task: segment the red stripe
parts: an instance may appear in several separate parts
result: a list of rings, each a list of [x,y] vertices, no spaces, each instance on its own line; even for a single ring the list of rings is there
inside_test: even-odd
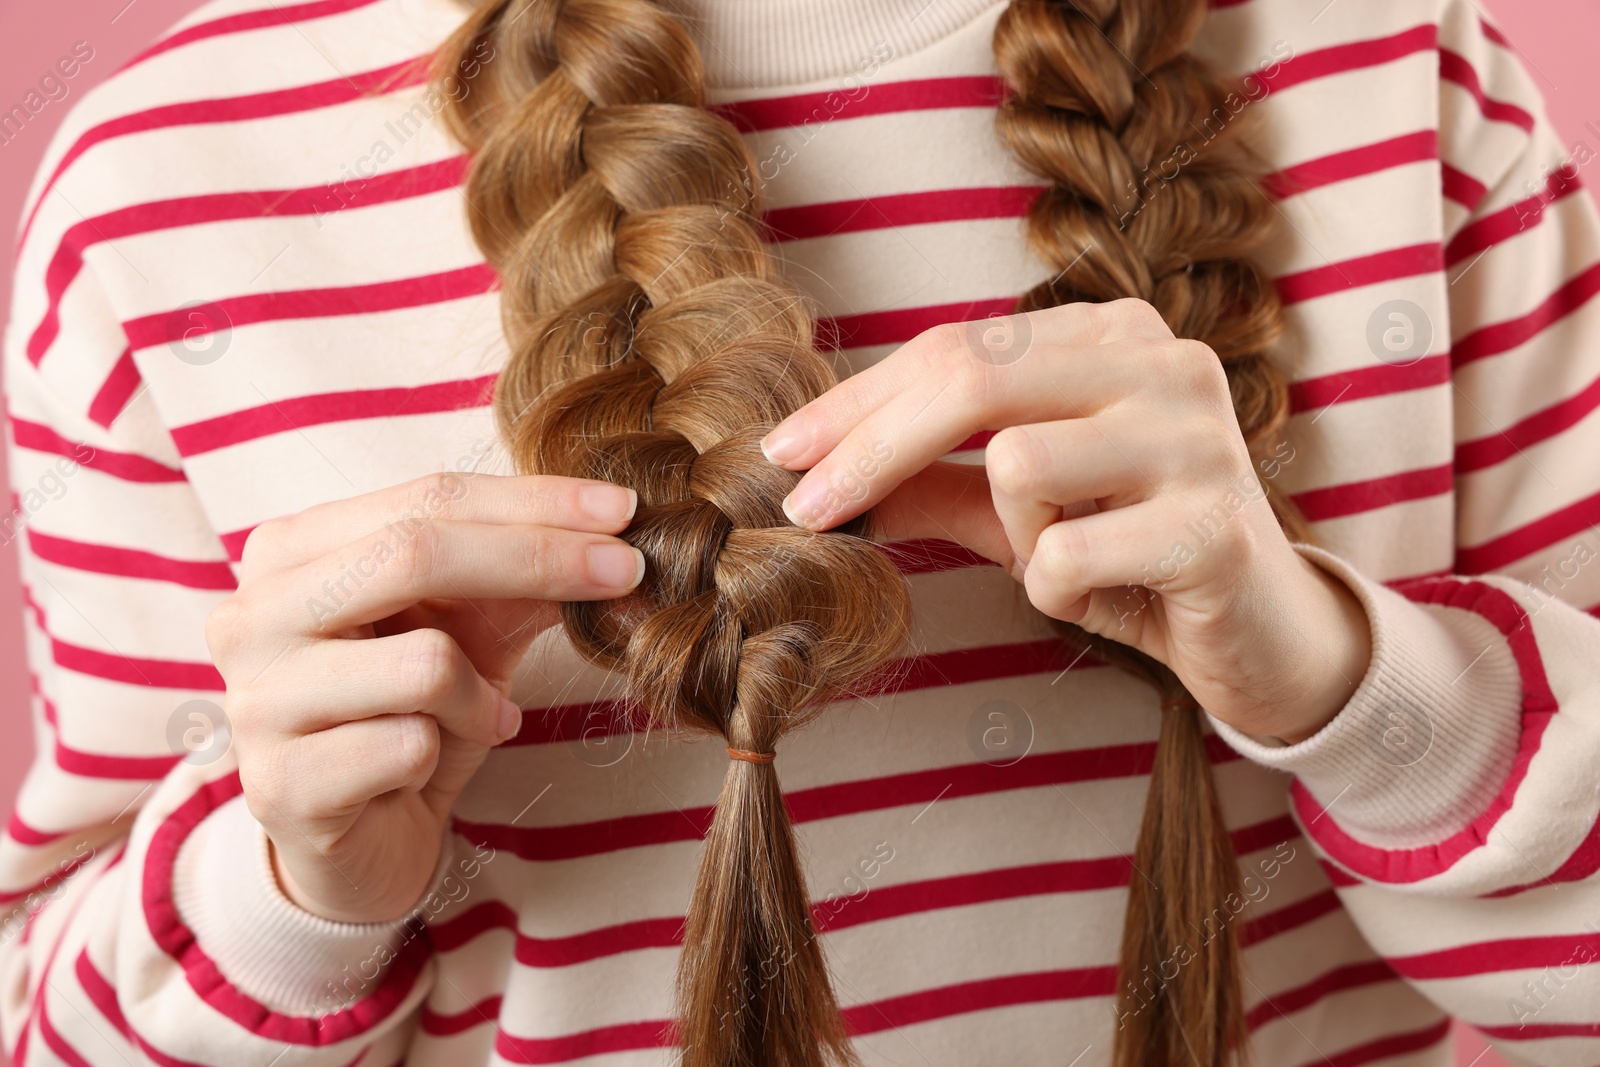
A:
[[[1434,49],[1437,41],[1437,26],[1432,23],[1418,26],[1386,37],[1346,43],[1302,54],[1285,61],[1271,77],[1261,76],[1274,92],[1317,79],[1392,62],[1410,55]]]
[[[1534,446],[1578,424],[1600,405],[1600,376],[1578,393],[1533,413],[1499,432],[1457,444],[1455,466],[1459,473],[1477,471],[1504,461],[1517,454],[1518,450]]]
[[[854,99],[840,90],[719,104],[711,108],[745,133],[792,127],[838,119],[947,108],[995,108],[1005,96],[1004,82],[996,76],[979,75],[902,81],[865,86]]]
[[[59,335],[59,301],[82,270],[84,251],[95,244],[162,230],[222,221],[276,216],[291,217],[335,212],[346,206],[366,207],[430,194],[457,186],[465,173],[465,156],[452,158],[377,176],[315,187],[221,193],[141,203],[83,220],[67,228],[45,273],[47,311],[30,337],[26,352],[36,366]],[[163,328],[161,341],[169,340]]]
[[[1007,975],[944,986],[846,1008],[843,1013],[849,1033],[860,1036],[981,1011],[1026,1004],[1113,996],[1115,992],[1116,966],[1104,966]],[[512,1062],[524,1064],[554,1064],[601,1054],[671,1046],[676,1040],[675,1027],[668,1019],[615,1025],[552,1038],[529,1038],[512,1035],[501,1028],[496,1037],[496,1053]],[[1422,1030],[1389,1036],[1342,1052],[1331,1059],[1320,1058],[1315,1062],[1350,1067],[1434,1045],[1448,1035],[1448,1019]],[[466,1013],[436,1019],[465,1028],[472,1025]],[[499,1009],[499,998],[489,998],[477,1006],[477,1010]],[[1365,975],[1356,974],[1344,980],[1357,985]]]
[[[158,129],[189,125],[232,122],[277,116],[332,106],[425,83],[430,56],[421,56],[381,68],[323,82],[239,96],[180,102],[120,116],[87,129],[67,150],[42,187],[22,229],[18,244],[24,244],[42,205],[65,170],[92,147],[115,138]]]
[[[785,793],[792,819],[800,823],[929,802],[1068,783],[1147,775],[1153,763],[1155,743],[1147,742],[1030,755],[1002,767],[976,763],[842,782]],[[633,814],[584,823],[530,827],[456,820],[456,831],[472,843],[504,851],[528,861],[545,862],[606,854],[624,849],[698,840],[710,826],[714,808],[699,807]],[[1208,753],[1214,764],[1241,758],[1214,736],[1207,738]]]
[[[1523,316],[1479,328],[1457,342],[1453,355],[1454,365],[1458,368],[1477,360],[1505,353],[1531,340],[1544,330],[1586,304],[1600,289],[1600,263],[1595,263],[1567,281],[1536,308]]]
[[[1462,205],[1470,211],[1475,210],[1488,191],[1487,186],[1463,171],[1447,163],[1441,163],[1442,191],[1446,197]]]
[[[125,348],[97,392],[88,410],[88,415],[93,422],[108,429],[132,399],[142,382],[130,348]]]
[[[354,420],[454,411],[489,405],[496,374],[478,378],[430,383],[417,386],[347,391],[294,397],[172,428],[169,433],[182,454],[189,457],[259,438],[315,425]]]
[[[201,948],[181,918],[172,897],[173,871],[181,844],[205,816],[242,792],[239,777],[236,772],[205,784],[156,827],[147,850],[141,885],[143,912],[150,934],[162,951],[179,964],[193,992],[211,1008],[258,1037],[292,1045],[322,1048],[361,1036],[390,1017],[409,994],[433,950],[425,936],[413,937],[405,942],[376,986],[347,1007],[314,1015],[289,1015],[277,1012],[233,986]]]
[[[1563,967],[1600,958],[1600,933],[1504,939],[1471,943],[1425,953],[1389,958],[1389,963],[1399,975],[1415,981],[1468,977],[1512,970]]]
[[[1336,993],[1390,981],[1400,981],[1399,977],[1383,960],[1373,960],[1344,966],[1325,973],[1303,985],[1265,998],[1247,1013],[1246,1024],[1249,1030],[1253,1031],[1281,1017],[1286,1017],[1314,1005],[1326,997]]]
[[[1453,466],[1447,463],[1437,467],[1408,471],[1362,481],[1304,491],[1293,495],[1292,499],[1309,521],[1317,522],[1367,512],[1391,505],[1448,494],[1453,490]]]
[[[869,1034],[968,1013],[1023,1004],[1111,996],[1115,990],[1116,966],[1103,966],[1007,975],[935,988],[845,1009],[843,1013],[848,1030],[852,1034]]]
[[[1271,195],[1280,200],[1335,183],[1418,162],[1437,159],[1438,145],[1437,131],[1430,129],[1400,136],[1373,144],[1335,153],[1288,167],[1263,179],[1263,184]]]
[[[83,990],[99,1012],[109,1022],[125,1037],[136,1043],[145,1056],[161,1067],[201,1067],[201,1065],[167,1055],[148,1043],[131,1027],[122,1011],[115,990],[94,965],[85,947],[77,958],[75,973]]]
[[[1402,366],[1380,363],[1293,382],[1290,386],[1291,411],[1298,414],[1341,403],[1444,385],[1450,382],[1450,361],[1447,353],[1424,357],[1414,363]]]
[[[1512,103],[1491,98],[1484,91],[1478,74],[1467,59],[1454,51],[1441,47],[1439,51],[1440,75],[1443,80],[1456,83],[1471,93],[1485,118],[1514,125],[1531,133],[1534,123],[1532,115],[1524,109]]]
[[[157,781],[165,777],[180,759],[171,753],[154,756],[116,756],[88,752],[71,748],[57,738],[55,744],[54,761],[61,770],[80,777],[132,781]]]
[[[1411,884],[1449,871],[1458,861],[1480,848],[1511,804],[1558,706],[1549,685],[1529,618],[1520,604],[1506,592],[1476,581],[1449,579],[1400,586],[1396,590],[1418,604],[1438,604],[1476,612],[1496,627],[1507,639],[1522,681],[1521,732],[1517,754],[1502,790],[1470,825],[1437,843],[1410,849],[1379,849],[1352,838],[1299,781],[1291,783],[1291,795],[1301,823],[1327,856],[1351,872],[1369,880],[1393,884]]]
[[[1450,1018],[1443,1018],[1435,1024],[1413,1031],[1386,1036],[1339,1052],[1330,1057],[1319,1053],[1316,1059],[1306,1061],[1303,1067],[1362,1067],[1366,1064],[1430,1048],[1449,1039],[1451,1028]]]
[[[938,910],[960,908],[1025,897],[1085,892],[1126,887],[1133,870],[1130,858],[1121,855],[1037,864],[955,875],[875,888],[863,897],[817,901],[812,907],[815,928],[824,932]],[[430,930],[437,951],[455,950],[488,931],[505,930],[516,932],[515,958],[521,965],[537,968],[565,967],[623,953],[680,946],[684,920],[682,916],[642,919],[559,937],[536,937],[519,931],[517,913],[500,901],[490,901]],[[1306,924],[1340,907],[1332,890],[1251,920],[1240,934],[1245,945],[1254,944]],[[1276,841],[1300,838],[1300,832],[1286,816],[1230,833],[1239,856],[1254,850],[1246,843],[1269,830]]]
[[[586,1057],[633,1050],[670,1047],[677,1043],[675,1028],[670,1021],[658,1020],[614,1025],[551,1038],[516,1037],[498,1026],[495,1038],[495,1051],[502,1058],[517,1064],[553,1064]],[[487,1013],[484,1009],[490,1001],[486,1001],[468,1011]]]
[[[77,871],[91,857],[72,857],[64,867],[59,867],[43,878],[29,886],[20,889],[0,891],[0,905],[12,905],[36,894],[41,894],[51,890]]]
[[[54,662],[64,668],[95,677],[130,684],[175,689],[223,691],[225,687],[221,675],[211,663],[132,657],[76,645],[52,636],[50,640]]]
[[[1549,174],[1543,190],[1475,221],[1461,230],[1450,242],[1445,251],[1445,265],[1453,266],[1506,240],[1542,221],[1545,207],[1564,198],[1582,187],[1576,167],[1569,163],[1562,168]]]
[[[37,1027],[40,1035],[44,1042],[60,1059],[71,1067],[95,1067],[72,1047],[55,1029],[50,1020],[47,1005],[49,987],[41,986],[36,994],[38,1001]]]
[[[65,836],[65,831],[41,831],[29,825],[23,820],[18,812],[14,811],[10,815],[6,832],[12,839],[25,846],[38,847],[49,844]]]
[[[1513,563],[1570,537],[1585,533],[1600,522],[1600,493],[1577,501],[1497,537],[1473,546],[1457,546],[1454,571],[1459,574],[1483,574],[1503,570]]]
[[[768,211],[764,217],[771,239],[780,242],[894,227],[945,222],[1024,217],[1044,186],[1043,185],[962,188],[887,195],[871,198],[802,205]]]
[[[86,572],[169,582],[191,588],[211,590],[231,590],[237,587],[231,568],[226,561],[198,561],[177,559],[139,550],[79,541],[42,533],[31,528],[26,531],[30,549],[40,560]]]
[[[145,483],[163,483],[182,482],[186,480],[182,471],[141,455],[118,452],[68,440],[51,427],[12,415],[10,419],[14,443],[20,448],[67,457],[90,469],[127,481]]]
[[[484,1023],[494,1024],[500,1014],[503,1000],[502,996],[496,994],[456,1014],[444,1015],[425,1004],[420,1017],[420,1028],[424,1033],[436,1036],[448,1036],[464,1032]]]
[[[1248,923],[1240,932],[1240,944],[1242,948],[1247,948],[1341,910],[1342,906],[1335,891],[1328,889],[1270,913],[1265,914]],[[1299,834],[1297,829],[1291,836]]]
[[[1045,672],[1092,669],[1102,665],[1095,657],[1072,655],[1060,639],[1052,637],[1032,641],[949,650],[906,657],[891,662],[854,691],[862,697],[1009,678]],[[524,710],[523,724],[517,735],[501,747],[576,741],[622,735],[643,729],[644,716],[624,700],[608,699]]]
[[[1540,1040],[1564,1037],[1600,1037],[1600,1022],[1585,1023],[1525,1023],[1518,1025],[1485,1025],[1474,1023],[1472,1027],[1487,1037],[1503,1040]]]
[[[976,320],[999,314],[1008,314],[1015,310],[1017,298],[1013,296],[933,306],[884,310],[819,320],[818,327],[819,344],[844,349],[883,344],[900,344],[910,340],[925,330],[944,323]]]
[[[197,24],[163,38],[124,64],[120,70],[125,70],[158,55],[197,41],[262,28],[269,28],[322,18],[369,6],[380,0],[318,0],[314,2],[240,13]]]
[[[497,287],[498,281],[492,269],[482,263],[432,274],[343,287],[273,292],[232,297],[214,303],[213,321],[197,329],[202,333],[265,322],[362,314],[430,305],[483,294]],[[136,351],[168,343],[172,310],[149,315],[122,323],[131,347]]]
[[[1482,29],[1485,36],[1502,48],[1512,48],[1512,44],[1506,39],[1506,35],[1502,34],[1497,27],[1491,26],[1482,16],[1478,16],[1478,29]]]
[[[37,676],[30,675],[34,691],[40,695],[46,720],[53,732],[53,756],[55,764],[64,772],[82,777],[122,780],[155,781],[164,777],[179,760],[179,756],[169,753],[151,756],[114,755],[89,752],[72,748],[64,743],[59,736],[60,726],[58,713],[52,701],[40,693]]]
[[[1109,996],[1115,991],[1115,966],[1015,974],[949,985],[851,1007],[843,1010],[847,1030],[854,1035],[865,1035],[964,1014],[1029,1003]],[[608,1053],[670,1046],[676,1042],[675,1026],[666,1020],[613,1025],[554,1038],[517,1037],[501,1028],[496,1036],[495,1051],[503,1058],[518,1064],[551,1064]]]
[[[920,539],[886,544],[883,549],[903,575],[941,572],[972,567],[997,566],[994,562],[957,543],[940,539]]]
[[[1357,257],[1279,277],[1276,284],[1284,303],[1292,304],[1343,291],[1388,281],[1442,271],[1442,252],[1438,243],[1423,243]]]
[[[1333,886],[1340,888],[1346,888],[1365,885],[1360,879],[1356,878],[1336,865],[1318,858],[1319,864]]]
[[[745,133],[818,124],[829,121],[894,113],[952,108],[995,108],[1004,100],[1007,90],[1003,81],[996,76],[977,75],[866,84],[854,98],[841,91],[828,91],[720,104],[711,108]],[[1380,64],[1435,47],[1437,28],[1429,23],[1388,37],[1339,45],[1294,57],[1280,65],[1268,82],[1274,91],[1331,75]]]

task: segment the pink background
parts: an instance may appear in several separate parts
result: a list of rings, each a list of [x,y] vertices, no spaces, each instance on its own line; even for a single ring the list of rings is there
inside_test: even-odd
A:
[[[72,95],[41,112],[16,139],[0,147],[0,229],[9,245],[31,179],[52,131],[82,91],[105,77],[185,14],[199,6],[199,0],[74,0],[70,5],[21,0],[0,6],[0,104],[7,108],[24,96],[55,57],[69,52],[75,41],[88,41],[96,55],[70,83]],[[1593,142],[1597,136],[1583,128],[1588,121],[1600,122],[1600,69],[1593,61],[1593,43],[1600,39],[1600,6],[1593,0],[1540,0],[1536,3],[1484,0],[1487,9],[1523,55],[1547,99],[1554,122],[1569,143],[1580,138]],[[0,732],[10,743],[0,743],[0,811],[9,812],[12,795],[25,771],[32,747],[22,740],[28,729],[28,683],[21,632],[21,596],[13,544],[0,549]],[[1464,1027],[1457,1037],[1461,1067],[1499,1067],[1501,1061]],[[0,306],[9,307],[12,265],[10,253],[0,255]]]

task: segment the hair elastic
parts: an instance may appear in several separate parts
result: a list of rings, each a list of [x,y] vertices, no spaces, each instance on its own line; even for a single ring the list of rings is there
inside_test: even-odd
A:
[[[734,748],[730,746],[726,750],[730,759],[743,761],[756,764],[770,764],[775,760],[776,752],[763,753]]]
[[[1163,712],[1179,710],[1199,709],[1200,705],[1192,695],[1185,695],[1166,698],[1161,701],[1160,707]]]

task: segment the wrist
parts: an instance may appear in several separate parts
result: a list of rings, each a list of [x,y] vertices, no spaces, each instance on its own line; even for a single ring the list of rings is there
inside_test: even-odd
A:
[[[1370,624],[1363,604],[1342,580],[1296,552],[1295,557],[1307,582],[1304,602],[1310,606],[1300,614],[1309,624],[1303,636],[1314,645],[1314,651],[1303,658],[1310,675],[1300,690],[1305,696],[1284,709],[1281,725],[1270,735],[1290,746],[1305,741],[1325,728],[1348,702],[1368,672],[1372,649]]]

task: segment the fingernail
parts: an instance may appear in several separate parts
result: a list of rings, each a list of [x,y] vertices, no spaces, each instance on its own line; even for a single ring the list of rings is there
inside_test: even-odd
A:
[[[590,484],[580,488],[578,494],[579,505],[585,513],[598,522],[606,524],[618,524],[631,520],[637,508],[637,494],[634,490],[607,484]]]
[[[588,564],[591,579],[597,584],[610,587],[631,589],[642,580],[645,568],[645,560],[642,552],[630,545],[617,543],[593,544],[588,548]]]
[[[779,465],[792,461],[804,453],[810,442],[809,434],[800,429],[790,426],[781,426],[764,437],[761,443],[761,449],[769,462]]]
[[[507,740],[519,733],[522,717],[522,710],[518,704],[508,698],[503,698],[498,723],[498,736],[501,741]]]
[[[816,529],[825,517],[823,505],[827,489],[821,483],[813,480],[808,483],[805,479],[782,501],[782,508],[785,514],[796,526],[807,529]]]

